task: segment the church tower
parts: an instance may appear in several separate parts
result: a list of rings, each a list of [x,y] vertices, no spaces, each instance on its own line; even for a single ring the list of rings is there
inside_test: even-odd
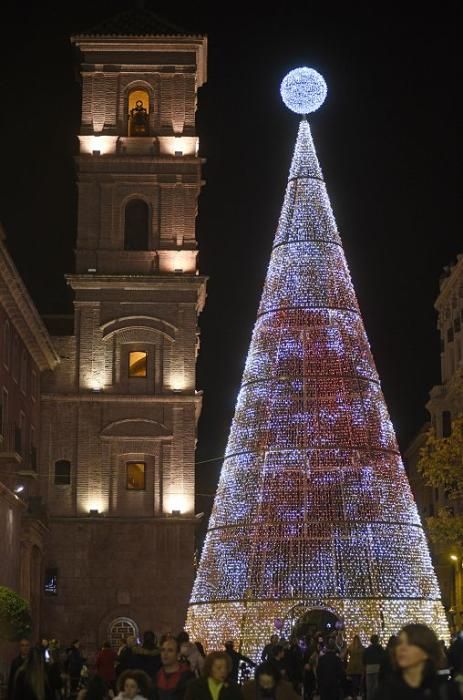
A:
[[[115,645],[127,633],[176,631],[182,626],[193,578],[194,534],[194,461],[197,423],[201,409],[201,393],[195,390],[195,363],[199,345],[198,316],[204,306],[206,278],[198,274],[195,220],[202,181],[195,122],[197,91],[206,81],[207,38],[184,33],[145,9],[129,11],[72,40],[81,53],[82,112],[78,158],[78,224],[75,273],[66,276],[74,295],[74,335],[53,338],[61,359],[58,369],[47,377],[42,387],[41,486],[50,511],[50,535],[44,582],[44,632],[65,641],[79,636],[87,650],[109,638]]]

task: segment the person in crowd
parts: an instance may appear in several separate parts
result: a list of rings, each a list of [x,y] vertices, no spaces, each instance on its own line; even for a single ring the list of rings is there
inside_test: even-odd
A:
[[[48,661],[46,667],[48,677],[48,681],[56,698],[60,698],[64,692],[65,686],[65,675],[63,665],[60,658],[60,652],[58,647],[50,644],[49,648]]]
[[[375,634],[370,637],[370,645],[364,650],[363,660],[365,675],[366,700],[373,700],[377,688],[380,668],[385,656],[385,649],[380,645],[378,635]]]
[[[128,635],[126,639],[125,644],[119,649],[117,657],[117,661],[116,674],[119,675],[125,671],[134,668],[135,661],[134,660],[134,649],[137,643],[136,637],[132,635]]]
[[[87,688],[79,691],[76,700],[106,700],[114,697],[114,693],[109,690],[103,678],[98,675],[93,675],[89,680]]]
[[[179,648],[177,639],[173,637],[166,637],[162,643],[160,655],[162,665],[156,676],[155,683],[158,700],[183,700],[187,684],[191,680],[196,678],[187,665],[179,662]]]
[[[270,661],[266,661],[259,665],[256,669],[255,678],[246,682],[241,688],[242,694],[244,700],[300,700],[300,696],[294,689],[291,683],[281,678],[278,671]]]
[[[385,652],[383,659],[380,666],[378,677],[378,682],[383,680],[392,673],[396,670],[396,664],[395,653],[398,641],[398,635],[391,635],[386,645]]]
[[[195,643],[190,642],[189,636],[186,631],[182,631],[178,636],[177,640],[179,645],[179,650],[180,656],[185,662],[189,664],[189,667],[196,677],[200,677],[204,664],[204,659]]]
[[[54,693],[48,681],[46,665],[42,651],[38,648],[34,646],[30,651],[23,664],[16,673],[13,686],[13,700],[55,700]]]
[[[234,644],[233,640],[228,640],[225,644],[225,650],[231,660],[231,670],[229,676],[229,680],[233,683],[238,683],[239,671],[240,667],[240,663],[244,663],[253,668],[257,665],[254,662],[254,661],[234,649]]]
[[[458,700],[460,696],[456,684],[445,676],[438,674],[438,667],[441,660],[441,651],[437,637],[433,631],[425,625],[416,623],[404,626],[400,632],[395,655],[397,667],[394,671],[379,682],[374,700]]]
[[[279,670],[280,677],[286,680],[289,680],[288,676],[288,672],[286,654],[286,650],[281,644],[277,644],[273,649],[272,657],[269,659],[274,666]]]
[[[448,650],[447,655],[448,660],[452,677],[458,685],[460,689],[460,693],[463,699],[463,631],[459,631],[453,640]]]
[[[361,685],[363,674],[363,654],[365,649],[361,642],[359,635],[355,635],[352,640],[351,644],[347,648],[347,659],[346,674],[350,682],[349,693],[354,699],[360,696]]]
[[[304,657],[303,676],[303,694],[304,700],[311,700],[315,692],[317,681],[316,673],[319,656],[318,644],[316,638],[308,643]]]
[[[263,662],[270,660],[273,656],[273,652],[274,648],[279,642],[279,636],[275,634],[270,637],[270,642],[264,646],[261,657]]]
[[[76,692],[79,686],[81,679],[81,673],[86,660],[82,655],[80,649],[80,641],[76,639],[72,643],[67,652],[67,656],[65,664],[65,670],[68,674],[70,678],[70,682],[71,692]]]
[[[160,652],[154,632],[150,631],[146,631],[143,636],[143,643],[140,647],[139,645],[133,647],[132,669],[144,671],[150,678],[154,682],[155,677],[161,666]]]
[[[303,669],[303,653],[296,637],[292,636],[290,638],[288,647],[286,651],[285,658],[287,678],[293,685],[296,690],[300,689],[302,681]]]
[[[97,674],[102,677],[109,688],[115,689],[116,673],[116,664],[117,656],[115,651],[111,647],[109,642],[105,641],[101,650],[97,653],[95,664]]]
[[[341,694],[341,690],[345,677],[343,664],[338,654],[335,639],[329,638],[327,642],[326,650],[324,654],[319,657],[317,668],[317,677],[320,700],[339,700]]]
[[[118,687],[119,693],[116,697],[116,700],[147,700],[151,682],[149,677],[145,672],[137,670],[135,671],[127,670],[118,678]]]
[[[13,660],[10,667],[8,682],[7,695],[8,700],[12,700],[13,696],[13,689],[15,677],[18,670],[24,663],[28,657],[31,647],[30,641],[26,638],[19,639],[19,654]]]
[[[202,657],[205,658],[206,656],[204,648],[201,642],[197,640],[196,642],[195,640],[195,644],[199,651]]]
[[[185,700],[241,700],[241,692],[239,686],[235,682],[228,680],[232,669],[232,660],[227,652],[216,651],[206,656],[202,677],[194,680],[188,684],[185,695]]]

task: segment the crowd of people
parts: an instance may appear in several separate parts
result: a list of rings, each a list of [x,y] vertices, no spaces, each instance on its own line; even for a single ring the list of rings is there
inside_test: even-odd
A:
[[[92,663],[88,663],[77,639],[63,652],[55,641],[43,640],[33,647],[26,638],[19,642],[19,655],[12,661],[8,684],[8,700],[108,700],[113,697],[119,700],[316,700],[463,700],[463,633],[457,634],[448,650],[430,628],[422,624],[408,624],[398,634],[390,638],[384,649],[374,634],[365,648],[359,636],[354,636],[348,645],[342,629],[328,635],[318,632],[302,639],[283,640],[275,634],[264,647],[258,664],[235,649],[233,641],[226,641],[223,649],[206,654],[200,642],[191,642],[186,631],[176,636],[164,636],[159,642],[152,631],[145,632],[142,643],[130,635],[117,651],[106,641]]]

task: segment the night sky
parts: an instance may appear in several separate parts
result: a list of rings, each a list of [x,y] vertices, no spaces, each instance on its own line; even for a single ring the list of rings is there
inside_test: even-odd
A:
[[[332,5],[316,10],[313,3],[284,5],[284,14],[253,16],[248,6],[211,4],[207,13],[197,2],[182,9],[146,0],[145,6],[192,32],[206,33],[209,37],[208,84],[200,90],[197,123],[206,184],[200,199],[197,225],[201,273],[209,276],[207,305],[200,321],[202,332],[197,387],[204,390],[204,406],[199,428],[198,463],[223,455],[280,209],[298,125],[298,117],[287,110],[279,98],[279,85],[286,72],[302,64],[320,70],[328,85],[327,101],[311,119],[314,138],[384,392],[402,451],[427,417],[424,407],[430,387],[439,381],[439,344],[434,307],[440,273],[463,249],[461,237],[461,130],[457,128],[459,94],[463,80],[457,3],[444,3],[409,19],[377,6],[338,14]],[[80,117],[80,89],[76,79],[77,64],[68,37],[130,6],[130,2],[97,2],[89,3],[48,3],[10,8],[11,20],[3,20],[1,87],[3,107],[0,114],[2,140],[0,218],[6,230],[9,249],[41,313],[70,313],[73,306],[62,275],[73,270],[73,249],[76,232],[76,196],[74,163]],[[198,493],[213,493],[220,470],[220,461],[197,465]],[[198,497],[197,510],[207,511],[211,498]]]

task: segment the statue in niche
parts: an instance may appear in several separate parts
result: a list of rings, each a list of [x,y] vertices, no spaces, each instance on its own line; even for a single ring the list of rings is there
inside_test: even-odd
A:
[[[130,136],[144,136],[148,134],[148,114],[146,109],[143,105],[142,100],[137,100],[135,107],[130,110]]]

